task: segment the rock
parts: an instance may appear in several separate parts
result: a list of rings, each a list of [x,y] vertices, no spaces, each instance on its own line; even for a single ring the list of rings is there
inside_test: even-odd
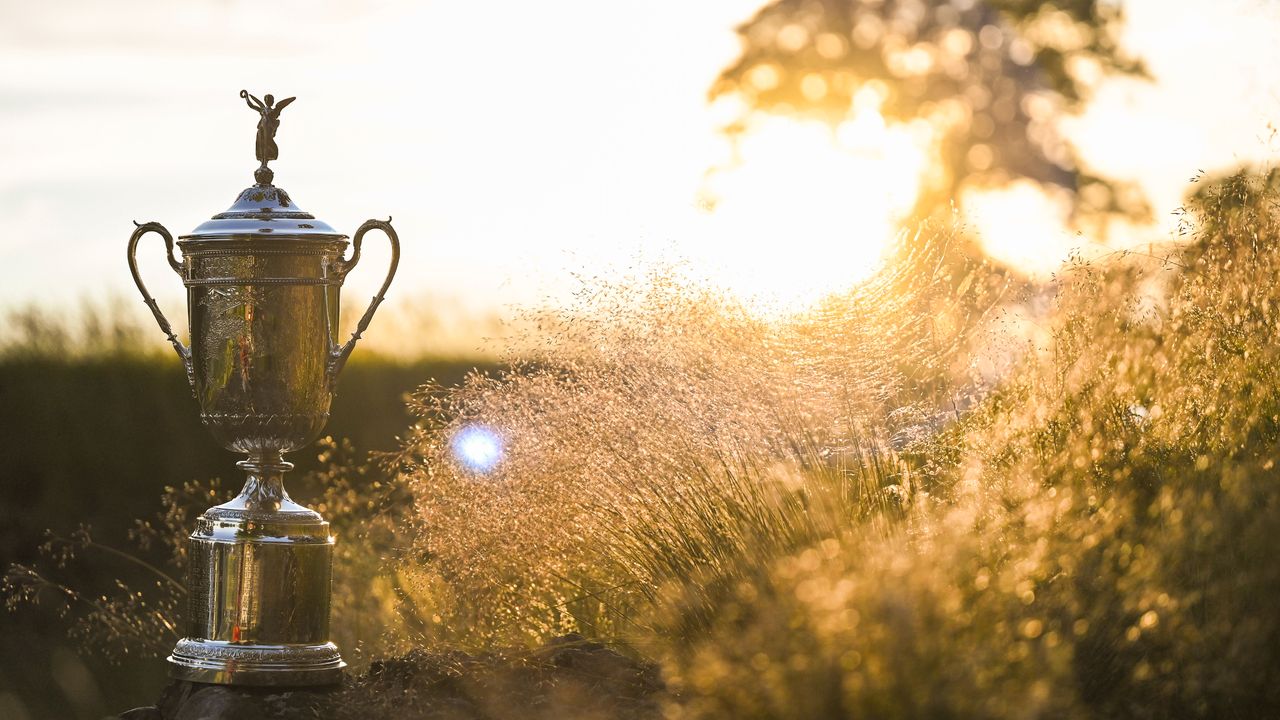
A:
[[[145,720],[287,720],[295,718],[313,719],[328,717],[334,698],[342,692],[343,686],[324,688],[275,688],[227,686],[195,683],[175,680],[166,687],[152,715],[139,715]]]
[[[155,708],[139,708],[121,716],[125,720],[378,720],[557,720],[561,718],[608,718],[612,720],[656,720],[661,717],[661,699],[665,689],[656,665],[628,657],[575,634],[556,639],[536,651],[516,650],[480,653],[412,651],[401,657],[374,661],[365,675],[348,679],[333,688],[262,688],[219,686],[176,681],[167,686]]]
[[[194,691],[181,706],[172,720],[267,720],[266,708],[259,698],[234,688],[219,686],[207,686]]]

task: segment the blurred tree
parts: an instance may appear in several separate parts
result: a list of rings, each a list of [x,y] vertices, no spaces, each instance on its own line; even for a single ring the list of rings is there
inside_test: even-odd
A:
[[[744,102],[741,113],[724,129],[732,135],[748,130],[754,112],[814,116],[836,126],[862,112],[879,112],[887,121],[928,123],[918,128],[930,131],[938,154],[924,181],[914,215],[917,219],[949,206],[962,186],[993,186],[1023,178],[1068,190],[1077,216],[1120,214],[1138,217],[1148,212],[1143,197],[1132,187],[1092,175],[1082,167],[1074,148],[1056,132],[1056,121],[1065,114],[1079,113],[1100,80],[1108,75],[1147,76],[1140,62],[1125,55],[1117,43],[1122,11],[1114,0],[1059,0],[1053,3],[1015,0],[773,0],[737,30],[744,45],[741,57],[721,74],[709,92],[712,100],[734,95]]]

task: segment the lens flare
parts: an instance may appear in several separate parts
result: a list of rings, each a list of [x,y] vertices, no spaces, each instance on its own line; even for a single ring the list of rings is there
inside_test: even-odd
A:
[[[492,430],[479,426],[466,426],[457,432],[451,442],[451,448],[454,455],[465,467],[476,472],[485,473],[493,469],[502,457],[502,445],[500,437]]]

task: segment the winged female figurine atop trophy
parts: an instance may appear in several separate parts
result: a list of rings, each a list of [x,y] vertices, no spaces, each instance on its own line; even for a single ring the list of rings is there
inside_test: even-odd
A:
[[[249,107],[260,114],[255,145],[256,158],[263,164],[255,173],[255,178],[261,183],[270,183],[273,175],[267,165],[268,161],[278,159],[278,147],[274,139],[280,123],[279,116],[281,111],[297,98],[291,97],[281,100],[277,105],[272,94],[266,94],[262,100],[250,94],[245,90],[241,90],[240,95]]]

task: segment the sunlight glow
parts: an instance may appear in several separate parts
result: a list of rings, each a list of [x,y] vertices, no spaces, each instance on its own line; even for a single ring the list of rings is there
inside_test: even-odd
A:
[[[487,314],[569,296],[578,287],[570,272],[592,273],[674,246],[676,258],[727,264],[723,276],[740,291],[811,299],[867,273],[891,232],[884,217],[910,204],[923,145],[914,138],[902,152],[876,139],[905,138],[906,127],[889,125],[858,107],[836,131],[783,118],[747,129],[739,158],[730,163],[717,130],[738,118],[743,102],[707,108],[708,85],[743,52],[734,28],[761,8],[759,0],[634,4],[587,2],[504,4],[497,23],[491,3],[318,3],[301,13],[291,4],[121,2],[77,4],[72,14],[59,3],[11,3],[0,26],[0,136],[9,139],[0,168],[0,213],[6,221],[0,264],[14,269],[0,283],[0,305],[19,306],[31,301],[69,313],[85,295],[125,297],[139,315],[128,273],[101,271],[119,264],[119,244],[103,241],[102,217],[120,210],[164,222],[178,234],[224,208],[253,168],[253,120],[234,94],[241,86],[229,80],[273,68],[268,90],[301,98],[285,118],[277,177],[306,209],[348,232],[372,214],[392,214],[406,244],[398,282],[362,347],[395,355],[441,350],[444,332],[388,329],[397,312],[415,322],[431,304],[423,295],[458,299],[480,322],[459,321],[448,351],[472,352],[494,335]],[[1124,45],[1149,68],[1152,80],[1104,80],[1079,117],[1064,117],[1062,130],[1094,174],[1135,180],[1152,201],[1154,224],[1135,224],[1133,243],[1162,237],[1197,168],[1212,174],[1252,162],[1273,166],[1277,147],[1268,124],[1278,116],[1276,12],[1253,0],[1225,0],[1209,24],[1201,2],[1125,0]],[[891,28],[860,21],[850,35],[819,35],[812,44],[821,57],[838,64]],[[180,308],[186,297],[160,254],[148,249],[139,259],[163,307]],[[377,292],[386,245],[371,241],[363,268],[349,276],[344,294],[356,299]],[[988,244],[1027,255],[1040,268],[1065,249],[1042,249],[1029,228],[1018,237]],[[948,99],[924,114],[942,129],[975,122],[965,99]],[[979,39],[957,27],[938,44],[931,63],[966,55]],[[787,68],[770,65],[748,80],[758,90],[777,85]],[[927,58],[905,46],[892,53],[894,63],[922,66]],[[713,166],[709,207],[697,202],[706,169]],[[802,37],[799,24],[778,34],[788,48]],[[351,38],[338,49],[325,40],[335,26]],[[801,91],[817,98],[825,88],[814,76]],[[951,172],[930,158],[925,173]],[[119,140],[104,144],[87,126]],[[352,181],[377,171],[380,183]],[[452,306],[440,318],[464,317]],[[288,25],[287,39],[269,29]]]
[[[502,457],[502,443],[497,433],[485,427],[472,425],[464,427],[453,437],[450,446],[455,457],[470,470],[481,473],[486,473],[493,469]]]
[[[878,110],[882,97],[873,89],[855,97],[853,114],[834,129],[822,122],[777,116],[762,116],[739,138],[736,161],[708,176],[706,189],[712,203],[708,236],[715,239],[714,256],[705,260],[719,281],[744,298],[760,299],[794,312],[827,294],[848,288],[874,271],[897,230],[897,224],[912,210],[931,159],[932,134],[918,126],[888,125]]]
[[[1020,180],[998,188],[967,189],[961,195],[966,218],[976,231],[978,239],[986,253],[998,262],[1010,266],[1028,276],[1042,279],[1057,270],[1073,251],[1086,244],[1086,240],[1068,231],[1069,200],[1049,195],[1043,187],[1029,180]]]

